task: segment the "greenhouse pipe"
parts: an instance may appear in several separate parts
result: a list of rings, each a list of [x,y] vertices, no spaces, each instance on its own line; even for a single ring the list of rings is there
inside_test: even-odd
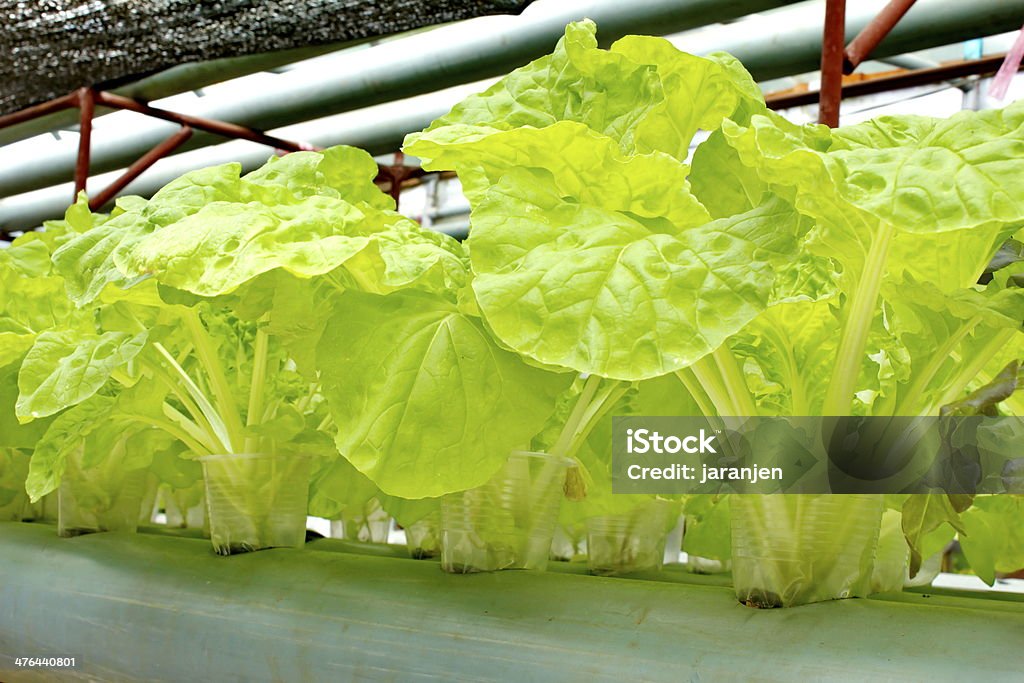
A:
[[[626,4],[617,0],[592,0],[588,2],[561,4],[551,10],[536,5],[518,16],[496,16],[473,20],[486,27],[467,37],[467,21],[333,57],[330,68],[298,69],[275,78],[280,85],[272,94],[262,90],[247,97],[211,95],[197,102],[194,115],[266,130],[313,118],[347,111],[501,74],[551,51],[568,22],[588,16],[599,24],[604,43],[627,33],[661,33],[679,31],[798,2],[794,0],[686,0],[635,0]],[[177,128],[153,121],[127,137],[112,127],[97,131],[91,165],[97,174],[124,167]],[[0,197],[29,191],[64,181],[73,174],[74,154],[61,149],[43,159],[0,169]],[[181,150],[210,145],[214,139],[208,134],[196,134]]]
[[[821,77],[821,86],[819,94],[819,109],[818,122],[834,128],[838,126],[842,84],[843,54],[845,35],[846,0],[827,0],[823,33],[820,65]]]
[[[319,549],[333,541],[313,541],[304,550],[275,549],[226,558],[214,555],[207,540],[145,534],[98,533],[62,540],[48,525],[0,522],[0,601],[6,618],[0,620],[0,680],[29,680],[13,668],[15,654],[70,655],[80,660],[58,680],[293,681],[386,680],[651,680],[927,680],[934,683],[1020,678],[1020,636],[1024,620],[1018,596],[976,597],[966,593],[890,594],[871,599],[842,600],[786,610],[751,610],[738,604],[732,589],[702,577],[666,570],[677,582],[580,575],[577,563],[551,563],[562,571],[509,571],[463,576],[446,575],[435,562]],[[956,657],[935,656],[936,649],[956,648]]]
[[[843,73],[850,74],[868,57],[879,43],[883,40],[915,3],[917,0],[891,0],[867,26],[846,46],[843,56]]]

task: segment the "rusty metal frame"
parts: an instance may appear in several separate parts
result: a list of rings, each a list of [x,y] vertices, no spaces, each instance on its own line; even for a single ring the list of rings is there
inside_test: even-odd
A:
[[[818,121],[831,127],[838,126],[841,101],[843,97],[843,74],[849,75],[866,59],[914,4],[916,0],[891,0],[859,33],[845,48],[845,14],[846,0],[826,0],[826,8],[822,48],[821,69],[821,86],[818,94],[819,112]]]
[[[844,48],[843,73],[850,74],[870,55],[877,46],[891,31],[899,21],[915,3],[917,0],[891,0],[863,30]]]
[[[972,76],[988,76],[996,73],[1005,59],[1005,53],[974,60],[957,61],[931,68],[913,70],[846,84],[841,89],[841,98],[853,97],[915,87],[946,81],[951,81]],[[781,109],[812,104],[819,101],[820,91],[786,92],[765,95],[766,102],[771,109]]]
[[[842,84],[843,53],[845,42],[845,16],[846,0],[826,0],[826,6],[821,59],[821,79],[818,122],[833,127],[838,126]]]
[[[260,131],[233,123],[184,114],[152,106],[145,102],[84,86],[67,95],[0,117],[0,129],[70,108],[79,108],[79,144],[74,176],[74,200],[79,193],[86,190],[90,163],[92,126],[97,106],[118,110],[132,111],[147,116],[179,124],[181,129],[151,149],[126,169],[124,173],[103,190],[95,194],[89,201],[90,208],[94,210],[103,206],[152,165],[175,151],[190,138],[195,129],[228,138],[245,140],[269,146],[281,153],[321,149],[316,146],[268,135]],[[405,166],[400,151],[391,165],[380,164],[375,182],[387,186],[387,190],[397,203],[404,182],[424,175],[424,170]]]

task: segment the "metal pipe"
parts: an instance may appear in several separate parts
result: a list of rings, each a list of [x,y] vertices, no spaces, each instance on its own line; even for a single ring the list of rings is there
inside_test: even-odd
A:
[[[847,46],[843,53],[843,73],[850,74],[865,60],[914,4],[917,0],[891,0],[886,6]]]
[[[79,129],[79,137],[74,175],[75,190],[71,199],[72,203],[79,193],[86,190],[90,167],[90,152],[93,117],[95,109],[95,92],[90,88],[81,88],[77,91],[80,122]]]
[[[134,163],[117,179],[89,200],[89,208],[94,211],[104,206],[126,187],[130,183],[159,160],[172,152],[192,136],[193,129],[187,125],[183,125],[179,131],[153,148]]]
[[[79,100],[79,95],[76,91],[63,96],[0,117],[0,129],[4,129],[48,116],[52,114],[76,108]],[[77,118],[76,113],[68,112],[71,123]]]
[[[854,97],[915,87],[977,75],[984,76],[994,74],[1002,64],[1006,54],[1001,54],[974,60],[955,62],[928,69],[921,69],[893,75],[879,77],[847,84],[842,89],[842,98]],[[802,93],[785,94],[774,96],[770,94],[766,96],[767,104],[774,109],[781,109],[812,104],[818,100],[819,94],[816,90]]]
[[[261,90],[247,97],[211,95],[197,102],[193,116],[230,122],[263,131],[317,117],[338,113],[499,75],[551,51],[568,22],[589,16],[598,23],[604,43],[629,33],[663,33],[684,30],[790,4],[797,0],[633,0],[627,3],[616,0],[591,0],[580,2],[532,5],[520,16],[492,16],[461,22],[368,48],[341,53],[315,68],[299,69],[275,78],[281,84],[272,92]],[[153,121],[127,137],[113,125],[97,129],[92,165],[100,173],[124,167],[176,130],[177,126]],[[74,152],[61,150],[42,158],[0,168],[0,197],[25,192],[61,182],[72,174]],[[181,150],[210,145],[216,138],[197,133]]]
[[[287,151],[301,151],[314,149],[311,145],[287,140],[278,137],[267,135],[255,130],[235,124],[191,115],[178,113],[155,107],[135,100],[111,93],[102,91],[96,94],[96,102],[112,108],[132,111],[151,117],[190,127],[194,129],[230,138],[247,140]]]
[[[833,127],[839,126],[839,112],[841,99],[846,0],[827,0],[823,34],[820,66],[821,76],[821,86],[819,94],[819,109],[818,122]]]

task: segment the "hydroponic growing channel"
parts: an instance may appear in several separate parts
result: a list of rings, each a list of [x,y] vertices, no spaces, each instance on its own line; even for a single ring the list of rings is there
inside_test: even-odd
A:
[[[955,535],[969,569],[989,584],[1024,565],[1024,502],[1019,449],[1000,460],[998,495],[945,490],[835,493],[614,494],[613,416],[788,417],[1009,417],[1023,415],[1024,102],[940,119],[905,114],[838,128],[794,123],[768,109],[758,86],[735,57],[687,55],[659,37],[629,36],[600,49],[593,22],[570,23],[555,50],[466,99],[404,143],[426,170],[455,173],[472,208],[470,237],[461,243],[397,213],[369,153],[347,146],[286,154],[247,174],[232,163],[186,173],[149,198],[121,197],[110,214],[92,212],[84,193],[62,219],[15,239],[0,259],[0,672],[21,654],[78,656],[82,675],[112,680],[546,679],[797,678],[1008,679],[1021,675],[1022,596],[927,589]],[[309,538],[306,515],[339,521],[347,541]],[[954,662],[926,655],[952,631],[972,638]],[[386,545],[391,517],[405,529],[408,549]],[[691,572],[673,565],[684,549]],[[691,155],[698,130],[709,134]]]

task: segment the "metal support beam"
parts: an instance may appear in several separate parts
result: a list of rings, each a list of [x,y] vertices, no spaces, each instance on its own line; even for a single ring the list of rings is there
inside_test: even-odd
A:
[[[827,0],[823,36],[820,68],[821,74],[821,83],[818,122],[833,127],[838,127],[841,97],[845,24],[846,0]]]
[[[286,151],[294,151],[313,150],[313,146],[268,135],[244,126],[212,119],[174,112],[164,109],[153,107],[145,103],[107,92],[98,92],[95,99],[98,103],[112,108],[136,112],[154,118],[186,126],[212,134],[230,138],[247,140]]]
[[[90,169],[90,151],[93,119],[95,108],[95,94],[91,88],[80,88],[77,92],[77,103],[79,110],[79,138],[74,176],[75,188],[74,195],[71,199],[72,203],[79,193],[86,190],[87,181]]]
[[[100,192],[90,198],[89,205],[90,209],[94,211],[102,207],[110,201],[130,183],[160,159],[171,153],[191,137],[193,129],[187,125],[183,125],[179,131],[156,146],[131,165],[120,177]]]
[[[79,93],[76,91],[64,96],[5,115],[0,116],[0,130],[24,124],[30,121],[38,120],[62,111],[77,108],[79,101]],[[77,116],[73,113],[69,113],[68,120],[68,125],[75,123]],[[49,129],[45,129],[38,132],[44,132]],[[5,143],[1,139],[0,144]]]
[[[843,98],[854,97],[916,87],[946,81],[951,81],[975,75],[986,76],[994,74],[1003,62],[1006,54],[1001,54],[974,60],[955,62],[927,69],[920,69],[892,75],[873,78],[844,85],[841,92]],[[818,101],[820,94],[817,90],[797,93],[786,93],[778,95],[767,94],[766,101],[772,109],[781,109],[812,104]]]
[[[865,60],[914,4],[916,0],[891,0],[887,6],[849,43],[844,51],[843,68],[843,73],[850,74]]]
[[[761,17],[740,20],[721,27],[710,28],[691,35],[682,35],[672,41],[681,49],[698,54],[721,50],[731,53],[741,61],[758,82],[818,70],[820,63],[823,14],[814,15],[801,8],[783,9]],[[915,4],[871,54],[872,59],[880,59],[1020,29],[1024,8],[1024,0],[929,0]],[[878,15],[879,3],[859,0],[847,3],[846,36],[850,41]]]

